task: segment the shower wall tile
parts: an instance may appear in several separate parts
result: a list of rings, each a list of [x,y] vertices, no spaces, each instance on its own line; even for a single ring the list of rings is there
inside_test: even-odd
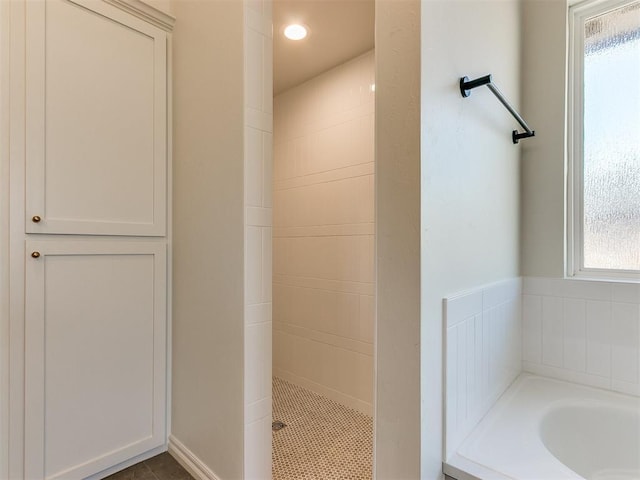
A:
[[[272,461],[271,452],[271,440],[268,441],[269,448],[265,448],[265,437],[271,439],[272,435],[271,422],[271,410],[268,415],[245,425],[244,433],[245,443],[245,466],[244,479],[260,480],[272,477],[264,475],[266,471],[270,474]]]
[[[248,325],[245,330],[245,361],[253,367],[248,373],[247,380],[245,387],[245,395],[246,403],[254,408],[259,408],[260,402],[270,397],[272,370],[270,363],[263,360],[271,356],[272,340],[271,323],[263,323]],[[249,415],[255,417],[251,412]]]
[[[302,287],[295,285],[276,283],[274,287],[274,317],[281,323],[366,343],[372,345],[372,331],[370,327],[373,320],[373,296],[356,294],[347,292],[326,290]]]
[[[444,298],[445,354],[445,389],[446,455],[451,454],[519,374],[522,369],[521,279],[515,278]],[[534,311],[540,311],[536,306],[527,305]]]
[[[373,196],[373,163],[370,162],[357,167],[333,171],[328,174],[316,174],[302,178],[307,182],[286,182],[294,185],[278,188],[275,193],[276,201],[281,205],[286,205],[290,208],[276,210],[274,220],[275,225],[281,229],[297,227],[329,225],[373,224],[374,218],[373,203],[369,201]]]
[[[358,352],[356,348],[351,349],[348,345],[338,345],[327,343],[312,335],[306,336],[295,330],[291,332],[280,324],[274,323],[273,341],[274,361],[276,365],[281,364],[287,365],[287,369],[275,369],[274,375],[309,389],[346,406],[372,416],[372,404],[365,400],[373,397],[373,364],[372,347],[365,353]]]
[[[245,108],[244,149],[245,258],[244,377],[244,480],[271,478],[271,437],[272,320],[272,130],[272,75],[263,68],[272,66],[272,27],[271,0],[245,0],[244,7],[245,21],[245,65],[244,104]]]
[[[372,235],[344,235],[340,236],[274,237],[274,271],[278,274],[293,277],[309,277],[321,279],[367,283],[374,283],[373,256],[374,240]]]
[[[523,321],[524,369],[530,372],[634,395],[640,395],[640,285],[635,284],[528,277],[524,279],[523,296]],[[539,345],[543,353],[541,356],[536,353]]]
[[[371,86],[374,82],[374,55],[371,51],[279,95],[274,99],[273,234],[273,347],[275,375],[368,414],[372,414],[373,392],[374,273],[374,96]]]

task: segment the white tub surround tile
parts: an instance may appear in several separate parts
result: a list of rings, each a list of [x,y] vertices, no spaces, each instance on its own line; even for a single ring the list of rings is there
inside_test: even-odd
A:
[[[612,380],[638,385],[639,381],[640,351],[640,318],[638,306],[634,304],[612,303],[612,324],[611,333],[612,357]]]
[[[444,318],[446,357],[446,399],[445,404],[446,416],[446,457],[450,455],[521,372],[522,347],[521,342],[521,279],[515,278],[444,298]],[[539,347],[529,346],[529,355],[540,357]],[[539,306],[530,304],[525,307],[540,312]],[[536,330],[540,332],[540,321]]]
[[[522,299],[523,335],[523,362],[541,363],[542,359],[542,297],[524,295]]]
[[[572,370],[579,371],[586,371],[586,301],[581,299],[567,299],[563,305],[563,336],[564,340],[563,345],[563,365]]]
[[[633,395],[640,395],[640,285],[620,283],[532,277],[526,277],[523,283],[523,366],[526,371]]]
[[[543,363],[547,365],[561,367],[563,363],[564,350],[562,325],[563,305],[562,299],[551,297],[544,297],[542,300],[542,326],[542,348],[543,356],[542,354]]]
[[[602,301],[593,301],[587,300],[586,307],[586,373],[606,378],[611,377],[611,354],[612,350],[611,341],[611,306],[610,302]]]

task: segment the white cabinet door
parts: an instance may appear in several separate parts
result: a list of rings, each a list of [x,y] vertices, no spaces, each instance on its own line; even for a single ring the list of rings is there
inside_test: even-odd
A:
[[[166,228],[167,126],[167,38],[165,32],[101,0],[31,0],[26,3],[27,21],[26,52],[27,135],[26,172],[26,233],[129,235],[164,236]]]
[[[166,245],[160,242],[94,241],[82,240],[27,241],[25,334],[26,338],[25,479],[81,479],[164,444],[166,439]]]

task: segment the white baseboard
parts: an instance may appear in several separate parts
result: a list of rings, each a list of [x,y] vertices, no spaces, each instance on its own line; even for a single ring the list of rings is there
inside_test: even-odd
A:
[[[170,435],[169,437],[168,450],[169,454],[189,472],[192,476],[198,480],[221,480],[217,475],[206,466],[203,462],[178,440],[174,436]]]

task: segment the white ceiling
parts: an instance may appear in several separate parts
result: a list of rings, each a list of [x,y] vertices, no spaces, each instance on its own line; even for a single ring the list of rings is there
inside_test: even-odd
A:
[[[273,0],[274,51],[274,96],[356,56],[372,49],[374,45],[374,0]],[[302,23],[310,28],[310,35],[303,40],[297,42],[286,39],[281,31],[288,23]]]

